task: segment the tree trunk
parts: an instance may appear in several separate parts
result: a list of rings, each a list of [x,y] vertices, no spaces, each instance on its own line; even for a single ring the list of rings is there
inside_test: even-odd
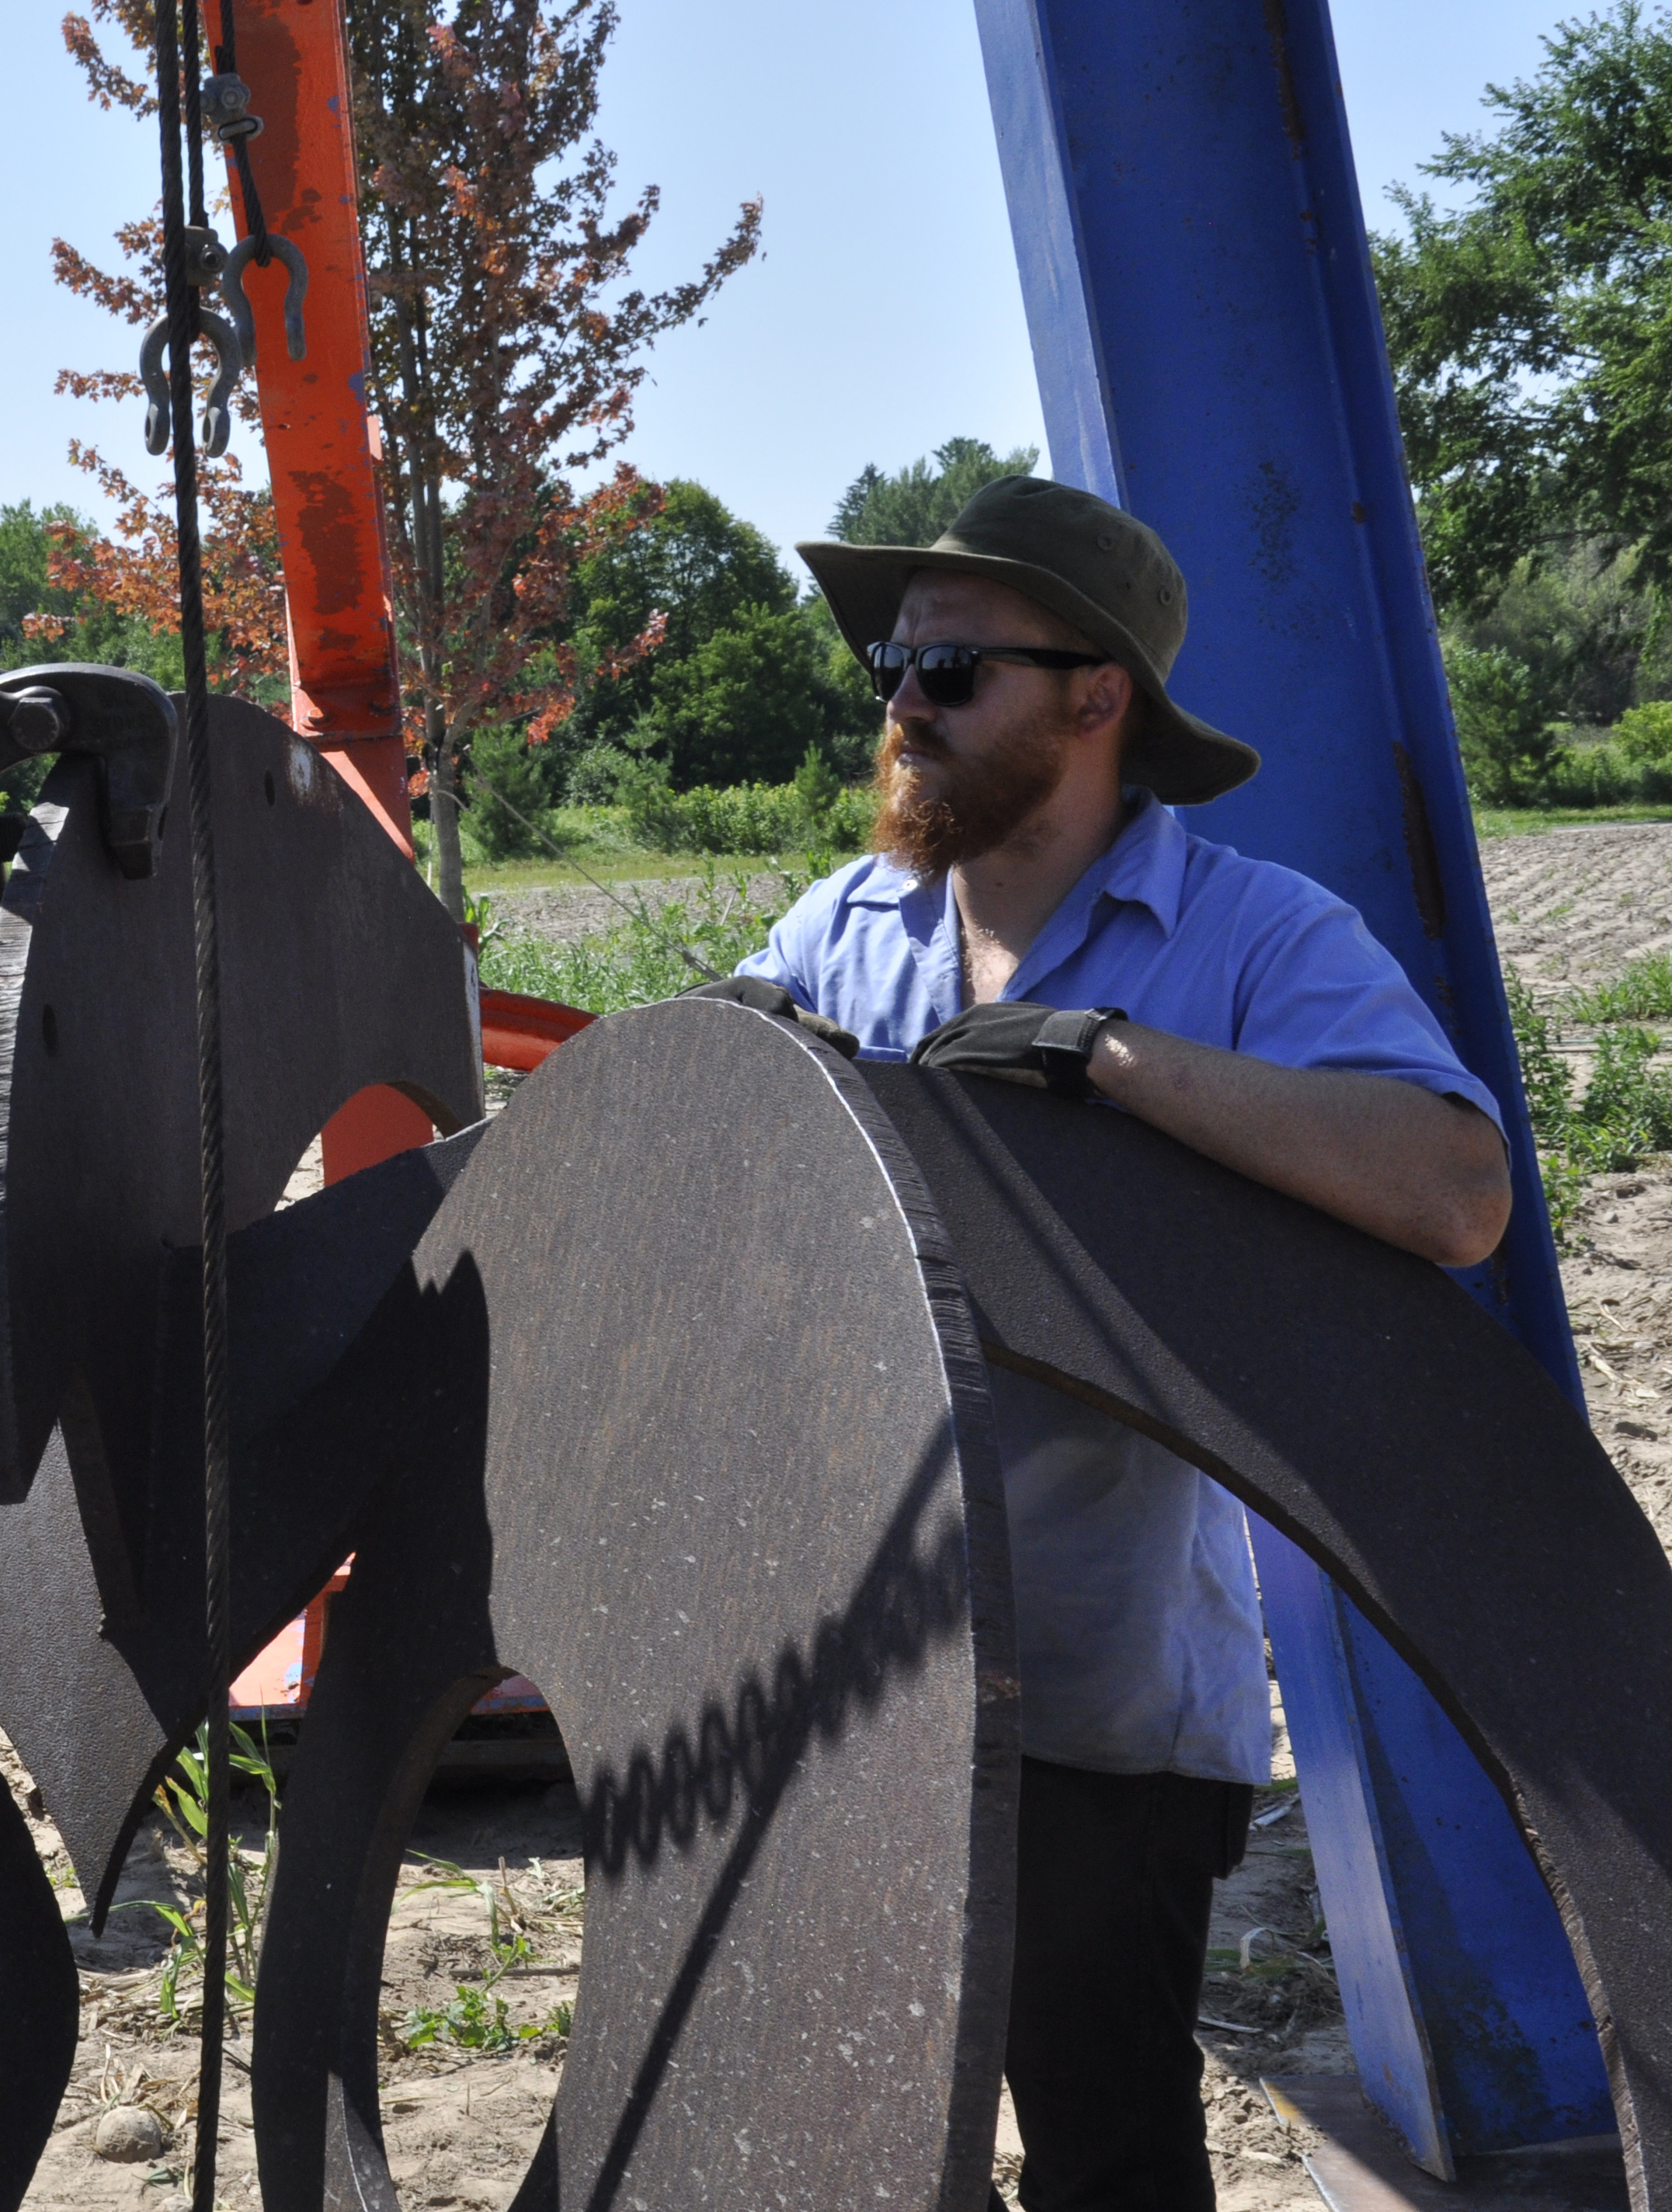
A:
[[[433,710],[428,718],[431,729],[429,792],[437,860],[437,896],[454,921],[462,924],[465,919],[454,763],[441,714]]]

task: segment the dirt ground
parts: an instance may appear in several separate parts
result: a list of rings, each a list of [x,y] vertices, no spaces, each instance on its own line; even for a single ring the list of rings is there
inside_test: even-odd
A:
[[[386,2136],[394,2177],[410,2212],[457,2206],[505,2212],[539,2136],[564,2057],[563,2008],[574,1999],[582,1941],[579,1826],[573,1790],[559,1786],[432,1794],[410,1844],[386,1952],[381,2077]],[[1353,2071],[1277,1692],[1274,1685],[1274,1786],[1262,1795],[1248,1859],[1218,1893],[1201,2027],[1209,2136],[1223,2212],[1314,2212],[1320,2201],[1300,2162],[1308,2141],[1280,2125],[1258,2085],[1262,2075]],[[82,1904],[60,1843],[25,1772],[0,1738],[0,1766],[25,1809],[71,1925],[82,1986],[83,2026],[74,2078],[27,2202],[90,2212],[186,2212],[182,2187],[192,2150],[195,2042],[158,2013],[168,1929],[140,1900],[188,1902],[196,1887],[192,1858],[158,1817],[140,1832],[106,1934],[96,1942],[74,1919]],[[1594,1424],[1669,1549],[1672,1535],[1672,1165],[1598,1180],[1579,1218],[1579,1247],[1563,1269]],[[1626,958],[1672,943],[1672,826],[1565,830],[1489,843],[1483,857],[1501,950],[1542,997],[1614,973]],[[481,1890],[430,1887],[441,1860],[497,1892],[502,1939],[524,1937],[527,1951],[486,1997],[505,2004],[505,2029],[531,2034],[500,2051],[465,2050],[446,2037],[412,2047],[416,2014],[441,2014],[493,1968],[489,1914]],[[220,2149],[220,2197],[232,2209],[258,2203],[248,2086],[247,2018],[232,2039]],[[596,893],[518,894],[516,921],[556,937],[598,925]],[[126,2163],[99,2157],[94,2147],[101,2117],[135,2107],[155,2118],[155,2152]],[[1006,2099],[994,2173],[1012,2202],[1020,2146]],[[262,1844],[257,1804],[246,1797],[244,1842],[253,1860]],[[318,1174],[311,1161],[299,1175],[295,1196]]]

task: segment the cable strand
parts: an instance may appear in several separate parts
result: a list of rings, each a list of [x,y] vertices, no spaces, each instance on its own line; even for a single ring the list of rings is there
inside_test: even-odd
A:
[[[233,155],[239,178],[247,234],[256,242],[256,264],[264,268],[271,264],[272,253],[260,198],[253,176],[246,137],[240,137],[233,140]],[[234,0],[221,0],[222,39],[216,53],[216,69],[223,74],[237,75],[237,50]],[[187,0],[187,4],[195,5],[195,0]]]
[[[229,1793],[229,1439],[224,1143],[218,929],[213,856],[206,659],[192,385],[193,293],[186,276],[181,153],[181,64],[175,0],[163,0],[156,13],[165,282],[173,425],[197,997],[203,1261],[207,1802],[202,2033],[192,2184],[193,2212],[213,2212],[221,2094],[228,1894]],[[195,90],[198,56],[192,45],[184,55],[187,83]],[[185,0],[188,34],[195,33],[195,0]]]

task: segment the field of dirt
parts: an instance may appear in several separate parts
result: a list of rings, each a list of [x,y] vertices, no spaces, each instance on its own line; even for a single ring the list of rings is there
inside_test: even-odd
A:
[[[432,1794],[410,1844],[386,1949],[380,2079],[391,2166],[409,2212],[458,2206],[505,2212],[539,2136],[563,2060],[565,2009],[575,1995],[582,1932],[578,1819],[573,1790],[562,1786]],[[195,2046],[189,2031],[170,2030],[158,2009],[169,1930],[143,1899],[188,1904],[196,1889],[192,1857],[158,1817],[140,1831],[106,1936],[95,1942],[75,1919],[82,1904],[59,1840],[27,1776],[0,1739],[0,1766],[25,1809],[71,1925],[82,1986],[82,2031],[74,2079],[27,2202],[86,2212],[186,2212],[182,2187],[192,2153]],[[1249,1858],[1218,1894],[1201,2028],[1208,2124],[1222,2212],[1314,2212],[1320,2201],[1300,2162],[1307,2141],[1279,2124],[1258,2085],[1262,2075],[1351,2071],[1353,2065],[1329,1968],[1305,1826],[1274,1686],[1276,1784],[1262,1796]],[[1578,1248],[1563,1269],[1595,1425],[1670,1549],[1672,1529],[1672,1169],[1600,1178],[1580,1215]],[[1672,944],[1672,829],[1606,827],[1494,841],[1483,856],[1501,951],[1544,1000],[1614,974],[1628,957]],[[496,1892],[502,1942],[522,1936],[527,1950],[486,1996],[487,2016],[502,2001],[508,2048],[462,2049],[444,2028],[428,2044],[412,2039],[492,1970],[489,1916],[482,1888],[431,1887],[440,1860]],[[233,2038],[219,2152],[222,2200],[233,2209],[258,2203],[249,2102],[247,2019]],[[556,937],[598,925],[597,893],[518,894],[516,921]],[[994,2172],[1012,2203],[1019,2148],[1006,2099]],[[241,1799],[252,1863],[263,1841],[254,1801]],[[98,2154],[100,2124],[135,2153],[123,2160]],[[318,1176],[306,1162],[293,1195]]]

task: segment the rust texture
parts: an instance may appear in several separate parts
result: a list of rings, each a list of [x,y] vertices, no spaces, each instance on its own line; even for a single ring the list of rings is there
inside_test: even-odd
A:
[[[1407,746],[1395,741],[1393,750],[1401,787],[1402,830],[1416,902],[1426,936],[1432,941],[1444,937],[1446,913],[1442,876],[1423,791]]]

